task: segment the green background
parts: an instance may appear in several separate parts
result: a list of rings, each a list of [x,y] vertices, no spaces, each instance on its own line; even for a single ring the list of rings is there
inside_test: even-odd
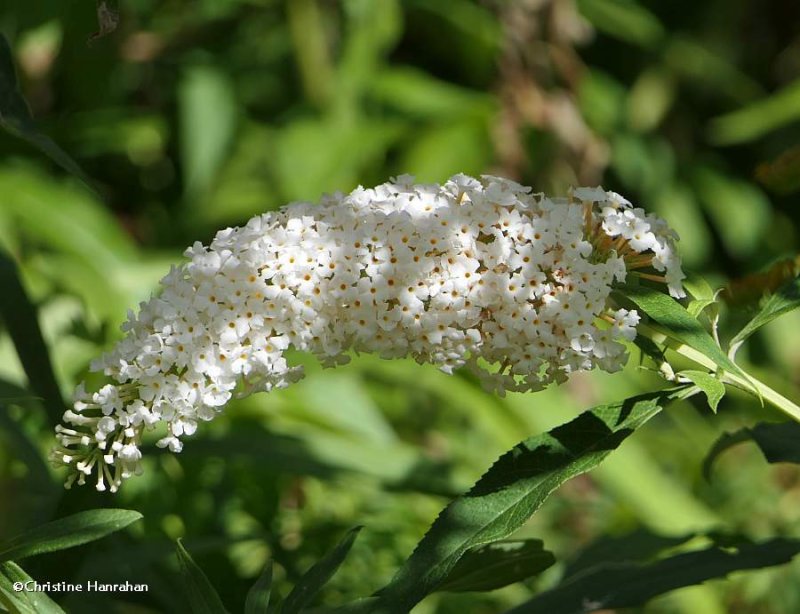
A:
[[[746,278],[797,254],[800,213],[800,5],[794,2],[579,0],[495,1],[351,0],[119,0],[117,29],[100,38],[97,5],[89,0],[6,0],[0,10],[0,30],[10,43],[21,88],[39,127],[78,163],[93,184],[93,192],[24,140],[0,131],[0,245],[15,258],[38,312],[63,394],[87,376],[88,362],[115,341],[127,309],[146,299],[186,245],[288,202],[380,183],[401,172],[439,183],[454,173],[505,175],[545,192],[562,193],[571,185],[602,185],[665,217],[680,234],[685,265],[720,287],[730,283],[722,333],[743,322],[761,290],[797,265],[785,264],[768,276]],[[515,442],[567,420],[582,409],[660,386],[658,378],[632,362],[622,375],[580,374],[563,386],[532,395],[487,396],[472,379],[409,363],[361,357],[336,371],[323,371],[300,355],[309,377],[296,387],[230,404],[224,415],[201,429],[179,456],[149,449],[144,477],[131,480],[113,497],[86,488],[66,492],[45,459],[53,436],[44,408],[20,398],[26,380],[6,330],[0,336],[0,386],[6,407],[0,421],[0,538],[71,512],[97,507],[128,507],[145,515],[129,531],[83,547],[24,561],[26,570],[38,580],[149,582],[148,595],[53,596],[70,612],[178,612],[187,606],[177,580],[174,540],[180,538],[235,612],[269,556],[275,560],[275,590],[281,595],[353,525],[365,525],[345,564],[321,595],[329,605],[368,595],[388,580],[451,496],[463,490]],[[668,535],[722,528],[755,536],[800,535],[800,471],[787,465],[767,465],[753,446],[739,446],[720,458],[710,484],[700,476],[702,456],[721,431],[780,416],[735,393],[723,400],[718,416],[690,403],[671,406],[591,474],[568,482],[519,534],[539,538],[563,561],[600,534],[618,534],[640,527]],[[800,612],[800,565],[795,564],[688,589],[652,601],[647,612]],[[759,376],[794,399],[800,375],[800,314],[791,314],[766,327],[740,354]],[[500,612],[556,580],[558,565],[539,578],[488,594],[437,594],[418,606],[417,613]]]

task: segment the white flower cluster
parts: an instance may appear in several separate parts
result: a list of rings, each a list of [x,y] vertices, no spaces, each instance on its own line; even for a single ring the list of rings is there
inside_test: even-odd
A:
[[[194,433],[199,421],[211,420],[234,395],[286,386],[302,377],[301,371],[288,365],[284,353],[289,347],[316,355],[326,367],[348,362],[347,351],[370,352],[385,358],[410,356],[448,372],[466,365],[494,392],[536,390],[575,371],[599,367],[610,372],[622,368],[626,355],[622,339],[633,340],[639,317],[635,311],[609,308],[608,299],[613,283],[624,281],[629,271],[667,283],[673,296],[681,296],[681,272],[672,233],[662,220],[646,214],[618,195],[598,188],[574,189],[567,198],[552,199],[509,180],[486,176],[479,180],[459,174],[442,185],[418,185],[407,175],[375,188],[325,196],[319,204],[295,203],[252,219],[244,227],[221,230],[208,248],[198,243],[185,252],[189,262],[173,268],[161,282],[161,292],[129,314],[124,339],[92,367],[115,380],[91,395],[79,387],[73,411],[66,411],[52,458],[73,468],[67,485],[96,472],[98,490],[116,489],[124,478],[141,471],[139,446],[144,428],[166,422],[168,433],[157,445],[180,452],[182,436]]]

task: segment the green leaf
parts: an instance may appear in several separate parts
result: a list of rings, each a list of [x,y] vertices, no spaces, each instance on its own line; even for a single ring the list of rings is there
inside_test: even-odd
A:
[[[615,78],[593,67],[587,70],[579,85],[577,100],[581,115],[588,124],[602,135],[614,135],[623,129],[626,91],[626,87]]]
[[[182,544],[179,538],[176,545],[176,551],[182,577],[191,608],[192,614],[226,614],[225,609],[218,594],[203,571],[194,561]]]
[[[407,130],[407,126],[390,118],[380,120],[357,116],[347,119],[328,117],[298,119],[283,127],[274,135],[274,154],[271,163],[282,198],[286,200],[316,199],[319,193],[339,189],[350,189],[358,184],[359,177],[378,159],[382,159],[388,150]]]
[[[63,610],[42,591],[14,590],[14,584],[20,582],[25,584],[34,580],[22,568],[12,561],[0,563],[0,605],[4,606],[13,614],[64,614]]]
[[[710,166],[696,165],[691,174],[695,192],[718,233],[727,251],[741,259],[749,258],[755,255],[770,228],[772,206],[761,188],[750,181],[737,179]]]
[[[697,202],[697,196],[694,190],[682,181],[676,179],[671,183],[651,191],[650,203],[654,212],[669,220],[671,226],[681,238],[680,252],[684,268],[704,266],[712,256],[714,247],[708,222]],[[694,297],[698,298],[690,286],[696,277],[690,274],[688,279],[684,280],[684,286]],[[686,308],[691,312],[691,302]]]
[[[33,392],[41,397],[52,426],[59,423],[65,408],[49,356],[49,352],[42,335],[36,315],[36,309],[29,299],[19,277],[15,262],[0,250],[0,315],[10,335]]]
[[[92,182],[75,161],[67,154],[51,139],[38,131],[26,101],[19,91],[11,50],[7,40],[0,33],[0,126],[13,135],[26,141],[36,147],[62,168],[82,181],[93,191],[97,191]]]
[[[692,317],[697,318],[704,312],[706,308],[716,303],[716,298],[721,290],[714,290],[703,277],[696,275],[690,275],[683,283],[684,288],[688,291],[692,298],[686,309]]]
[[[180,120],[180,145],[184,179],[184,188],[187,196],[196,198],[211,186],[228,153],[236,128],[238,109],[233,86],[223,72],[211,66],[196,66],[189,69],[180,82],[178,93]]]
[[[664,328],[669,336],[673,337],[691,348],[699,352],[727,371],[734,373],[747,380],[747,376],[722,350],[697,319],[693,318],[677,301],[660,291],[644,286],[632,286],[628,285],[613,293],[618,297],[627,298],[639,309]]]
[[[250,589],[247,595],[245,605],[245,614],[267,614],[270,599],[273,574],[273,566],[270,560],[265,566],[264,570],[260,576]]]
[[[579,0],[577,6],[583,16],[599,30],[612,37],[648,49],[658,46],[664,37],[665,31],[663,26],[655,15],[644,8],[639,3],[623,0]]]
[[[335,79],[335,91],[332,101],[338,112],[350,112],[359,105],[358,99],[369,85],[375,75],[381,72],[384,55],[396,44],[402,33],[402,18],[399,0],[388,0],[378,3],[367,0],[352,0],[342,5],[348,35],[343,39]]]
[[[429,128],[418,130],[406,149],[398,166],[416,176],[419,181],[439,181],[458,172],[477,174],[489,164],[490,138],[484,122],[468,117],[441,124],[435,124]]]
[[[800,423],[792,421],[780,423],[760,423],[751,428],[744,428],[731,433],[725,433],[714,443],[703,463],[703,472],[706,478],[709,479],[713,463],[720,454],[734,445],[750,440],[756,443],[769,463],[787,462],[800,464]]]
[[[362,527],[358,526],[350,530],[333,550],[308,570],[300,579],[286,598],[281,609],[281,614],[296,614],[302,611],[309,604],[324,585],[334,574],[346,557]]]
[[[641,606],[654,597],[679,588],[700,584],[711,579],[724,577],[735,571],[763,568],[788,563],[800,550],[800,540],[776,538],[759,544],[746,543],[731,547],[714,546],[703,550],[679,554],[648,564],[615,561],[605,562],[569,578],[554,588],[538,595],[531,600],[510,610],[505,614],[581,614],[598,610]]]
[[[535,539],[513,541],[509,540],[492,543],[467,551],[437,590],[442,591],[459,592],[472,591],[491,591],[528,578],[537,575],[555,563],[555,558],[552,553],[543,549],[543,541]]]
[[[0,170],[0,193],[4,195],[3,209],[19,226],[21,231],[36,241],[56,251],[72,254],[83,261],[91,264],[108,276],[113,265],[122,264],[130,265],[137,257],[137,248],[132,238],[122,227],[118,218],[84,190],[78,190],[62,181],[56,181],[42,173],[26,167],[5,167]],[[116,284],[116,279],[107,279],[108,283]]]
[[[716,413],[719,402],[724,396],[726,392],[724,384],[716,377],[708,372],[692,370],[685,370],[678,374],[688,378],[706,395],[710,408]]]
[[[757,315],[734,336],[730,343],[729,352],[732,357],[744,341],[759,329],[782,315],[800,307],[800,275],[769,297]]]
[[[696,87],[708,92],[713,92],[717,100],[728,98],[740,103],[749,102],[764,95],[764,90],[759,82],[740,69],[739,64],[733,57],[724,52],[720,53],[716,51],[713,41],[701,35],[694,38],[672,31],[668,40],[663,56],[664,65],[672,72]]]
[[[621,402],[600,406],[585,412],[570,422],[544,434],[532,437],[520,443],[500,458],[467,494],[453,501],[440,515],[410,557],[387,586],[380,592],[381,612],[406,612],[445,581],[460,560],[470,549],[506,538],[525,523],[555,489],[569,479],[592,469],[614,450],[635,430],[658,412],[663,404],[679,395],[679,390],[669,390],[633,397]]]
[[[491,99],[485,92],[478,92],[438,79],[423,71],[408,67],[398,67],[380,70],[370,82],[368,93],[370,98],[390,108],[395,109],[409,116],[427,119],[445,119],[450,120],[467,116],[487,118],[494,107]]]
[[[621,562],[641,562],[653,559],[662,551],[678,547],[696,536],[692,533],[678,536],[668,536],[657,534],[644,528],[640,528],[627,534],[616,536],[605,535],[600,537],[581,550],[575,558],[569,563],[564,571],[562,580],[569,578],[610,561]]]
[[[199,460],[210,455],[238,456],[247,457],[296,475],[310,475],[328,479],[345,472],[361,473],[375,478],[393,489],[402,488],[448,496],[462,491],[455,486],[452,469],[447,463],[426,458],[410,445],[399,442],[375,442],[361,439],[356,446],[353,437],[329,432],[301,424],[287,434],[266,430],[251,423],[233,423],[231,430],[222,437],[202,436],[185,453]],[[306,394],[298,392],[298,396],[305,398]]]
[[[709,126],[709,133],[713,142],[718,145],[731,145],[755,140],[800,118],[800,80],[796,80],[783,88],[762,99],[722,116],[713,119]]]
[[[85,511],[35,527],[7,541],[0,543],[0,561],[15,559],[66,549],[97,540],[122,529],[143,517],[140,513],[130,510],[109,508]]]
[[[25,469],[24,474],[8,481],[8,475],[3,480],[7,488],[13,483],[24,484],[25,488],[3,504],[3,515],[7,518],[13,518],[24,527],[39,519],[47,519],[51,517],[52,511],[63,492],[63,486],[54,482],[52,472],[43,456],[35,435],[23,426],[22,422],[14,418],[8,410],[11,404],[26,408],[40,408],[40,401],[32,396],[24,389],[0,379],[0,450],[23,465]],[[5,530],[9,533],[12,522],[5,521]]]
[[[675,100],[677,89],[675,81],[671,74],[659,67],[646,70],[637,78],[630,90],[627,101],[628,117],[628,122],[631,128],[639,132],[645,132],[653,130],[662,122]]]

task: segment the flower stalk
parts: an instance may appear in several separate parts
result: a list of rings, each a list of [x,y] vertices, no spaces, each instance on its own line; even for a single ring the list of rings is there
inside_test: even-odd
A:
[[[690,347],[673,336],[666,330],[654,324],[640,324],[637,328],[638,334],[647,337],[655,343],[665,346],[686,358],[707,369],[712,373],[718,374],[721,381],[749,393],[758,396],[794,420],[800,422],[800,406],[750,374],[745,378],[737,374],[722,370],[715,362],[700,352]]]

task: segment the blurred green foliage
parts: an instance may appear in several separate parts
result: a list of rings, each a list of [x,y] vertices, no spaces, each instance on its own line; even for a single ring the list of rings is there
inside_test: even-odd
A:
[[[719,286],[798,254],[800,110],[800,4],[782,1],[504,0],[429,2],[418,0],[127,0],[99,5],[120,11],[116,30],[98,23],[98,2],[6,0],[0,8],[0,31],[10,43],[20,92],[31,109],[26,123],[9,125],[9,109],[25,114],[1,80],[0,136],[0,246],[12,256],[35,303],[63,397],[87,374],[89,361],[119,337],[118,325],[194,240],[208,241],[216,230],[294,200],[376,183],[406,171],[425,181],[442,181],[454,172],[501,174],[548,192],[599,182],[665,217],[680,232],[685,263]],[[112,498],[87,489],[65,492],[44,460],[51,441],[51,417],[29,391],[7,328],[0,347],[0,537],[92,507],[124,507],[144,514],[132,529],[84,547],[36,558],[24,570],[37,579],[149,582],[147,595],[55,595],[62,607],[75,612],[177,612],[185,609],[172,542],[180,537],[229,608],[238,611],[268,559],[275,563],[271,592],[284,597],[306,570],[330,552],[353,524],[365,527],[322,597],[328,605],[368,595],[389,580],[448,500],[473,482],[493,459],[520,440],[572,418],[579,409],[655,388],[658,378],[632,364],[622,375],[587,374],[533,396],[488,397],[473,380],[410,364],[359,357],[345,368],[326,373],[300,356],[310,375],[300,386],[232,404],[176,457],[152,448],[145,473]],[[560,562],[540,577],[487,594],[438,593],[416,608],[417,613],[501,612],[549,586],[575,552],[598,536],[643,528],[671,535],[720,529],[762,538],[800,535],[800,470],[764,463],[753,446],[737,446],[718,459],[711,483],[701,478],[702,459],[719,434],[775,415],[735,393],[722,400],[718,416],[687,402],[661,414],[592,473],[568,482],[514,538],[540,538]],[[795,564],[679,591],[650,603],[647,612],[780,614],[800,610],[800,565]],[[800,314],[795,312],[765,326],[740,353],[766,381],[785,392],[800,383]],[[85,171],[97,193],[60,169],[72,163]],[[743,317],[723,313],[722,334],[730,336]]]

